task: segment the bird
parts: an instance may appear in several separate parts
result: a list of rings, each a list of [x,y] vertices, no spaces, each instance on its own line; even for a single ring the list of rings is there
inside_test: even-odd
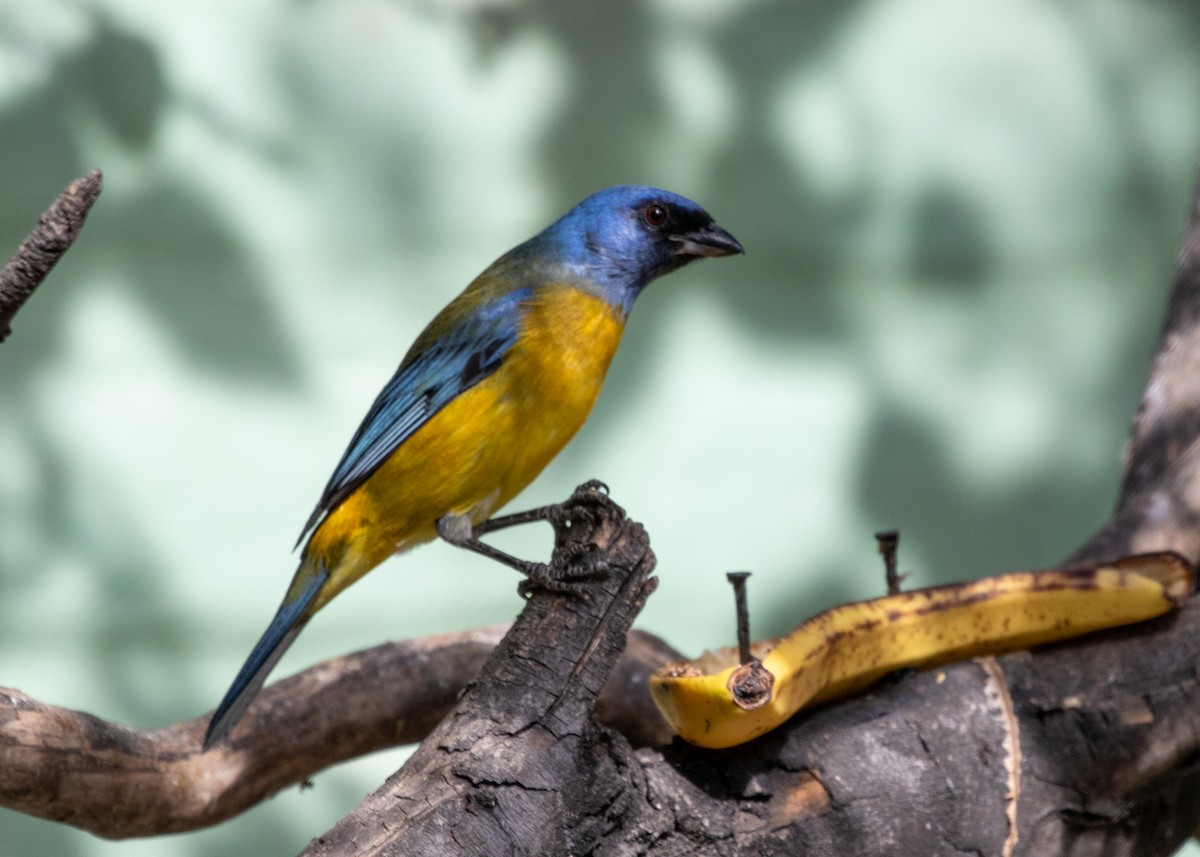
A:
[[[650,282],[696,259],[742,254],[743,246],[694,201],[668,191],[643,185],[620,185],[595,192],[534,237],[507,252],[485,269],[426,326],[371,406],[330,477],[296,544],[303,542],[298,567],[275,616],[251,652],[209,722],[203,749],[213,748],[239,720],[277,662],[312,616],[343,590],[392,555],[439,537],[535,575],[538,565],[516,559],[480,541],[490,517],[532,481],[582,426],[597,397],[635,301]]]

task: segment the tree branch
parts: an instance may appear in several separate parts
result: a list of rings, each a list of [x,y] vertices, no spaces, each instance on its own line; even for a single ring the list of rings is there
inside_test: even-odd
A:
[[[216,824],[332,765],[385,748],[421,741],[451,709],[506,631],[506,625],[387,644],[327,661],[267,687],[225,743],[206,754],[200,749],[209,714],[162,729],[137,730],[36,701],[17,690],[0,688],[0,806],[67,824],[110,838],[145,836],[199,829]],[[628,687],[645,687],[649,673],[681,655],[653,635],[636,632],[598,703],[606,723],[620,729],[637,744],[666,743],[671,737],[649,698],[629,694]]]
[[[102,190],[102,173],[98,170],[94,170],[85,177],[75,180],[62,192],[42,215],[35,227],[21,244],[16,253],[0,272],[0,343],[11,333],[11,320],[76,239],[87,215]]]
[[[1097,564],[1135,553],[1172,550],[1195,562],[1200,555],[1200,178],[1193,191],[1188,221],[1177,256],[1172,291],[1147,382],[1122,458],[1122,488],[1116,512],[1103,527],[1063,563],[1064,567]]]

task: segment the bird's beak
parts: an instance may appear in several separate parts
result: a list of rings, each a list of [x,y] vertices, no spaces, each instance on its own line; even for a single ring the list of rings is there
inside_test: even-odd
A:
[[[669,240],[674,242],[673,254],[694,257],[720,257],[745,253],[742,245],[728,232],[711,220],[706,226],[688,232],[669,236]]]

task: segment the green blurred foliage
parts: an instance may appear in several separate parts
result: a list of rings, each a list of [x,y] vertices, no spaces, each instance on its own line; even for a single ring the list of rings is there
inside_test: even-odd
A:
[[[288,548],[358,420],[422,324],[488,262],[595,189],[622,181],[660,184],[699,200],[749,248],[746,258],[698,265],[655,285],[641,300],[596,412],[580,436],[516,505],[553,502],[587,477],[600,477],[652,534],[663,584],[640,622],[688,651],[732,642],[733,615],[723,571],[748,567],[755,635],[777,634],[820,607],[881,591],[872,531],[900,527],[902,565],[919,585],[1056,562],[1100,524],[1115,499],[1118,455],[1154,343],[1200,147],[1200,15],[1193,3],[1110,0],[1088,4],[937,0],[813,3],[670,0],[581,4],[456,0],[157,4],[142,0],[0,2],[0,247],[15,247],[59,188],[96,166],[107,186],[79,242],[16,320],[0,364],[0,681],[47,700],[146,728],[197,715],[215,703],[275,607],[292,571]],[[519,608],[510,573],[437,545],[391,562],[343,597],[308,628],[278,673],[379,641],[508,620]],[[294,853],[382,780],[401,756],[391,752],[328,772],[215,830],[140,843],[109,843],[45,822],[0,813],[0,855]],[[531,555],[546,551],[546,532],[507,534],[502,544]]]

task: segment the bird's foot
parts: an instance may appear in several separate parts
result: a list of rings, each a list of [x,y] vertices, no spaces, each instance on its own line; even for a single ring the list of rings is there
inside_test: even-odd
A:
[[[530,563],[530,568],[525,570],[526,578],[518,585],[518,594],[527,600],[537,589],[584,598],[589,598],[588,584],[608,574],[610,569],[607,559],[594,544],[586,543],[559,552],[552,564]]]
[[[567,501],[490,519],[474,525],[468,516],[460,514],[447,514],[435,522],[438,535],[449,543],[487,557],[521,572],[527,578],[519,585],[518,592],[526,598],[537,589],[586,597],[587,583],[607,574],[609,570],[607,561],[595,544],[566,540],[565,535],[573,528],[597,516],[597,506],[612,505],[606,485],[598,480],[590,480],[578,487]],[[536,521],[545,521],[551,524],[558,534],[555,560],[550,564],[527,561],[511,555],[482,541],[479,536],[502,529]]]

